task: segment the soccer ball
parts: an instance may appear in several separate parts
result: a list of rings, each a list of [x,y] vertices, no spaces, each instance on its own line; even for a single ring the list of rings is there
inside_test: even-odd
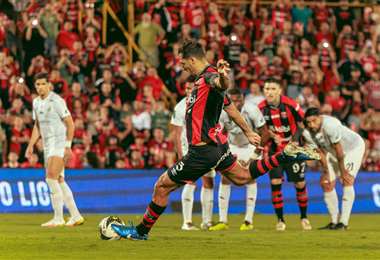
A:
[[[119,240],[121,237],[112,229],[111,224],[115,224],[124,225],[124,224],[123,220],[116,216],[108,216],[100,221],[99,226],[99,228],[100,238],[104,240]]]

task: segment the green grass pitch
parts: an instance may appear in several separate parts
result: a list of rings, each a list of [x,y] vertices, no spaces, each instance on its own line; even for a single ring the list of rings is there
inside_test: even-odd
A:
[[[274,216],[268,215],[256,215],[254,219],[255,230],[242,232],[238,229],[244,216],[238,215],[229,215],[230,227],[228,231],[213,232],[201,231],[180,231],[181,216],[176,214],[170,215],[163,215],[152,231],[148,241],[130,241],[126,240],[112,241],[104,241],[99,238],[97,227],[98,223],[105,215],[87,215],[85,225],[72,228],[67,227],[55,228],[41,228],[39,224],[49,219],[50,215],[40,214],[0,214],[0,259],[118,259],[298,259],[380,259],[380,215],[353,215],[351,219],[351,228],[347,231],[320,231],[315,228],[328,223],[328,217],[323,215],[315,215],[309,216],[315,230],[303,232],[297,215],[286,216],[287,231],[279,233],[274,230],[275,222]],[[132,220],[137,224],[141,216],[131,215],[119,215],[124,221]],[[201,219],[197,214],[194,218],[196,225]]]

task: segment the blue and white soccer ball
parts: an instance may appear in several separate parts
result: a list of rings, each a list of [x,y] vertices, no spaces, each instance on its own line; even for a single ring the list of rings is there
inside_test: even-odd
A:
[[[108,216],[100,221],[99,226],[99,228],[100,238],[104,240],[119,240],[121,237],[112,229],[111,224],[116,224],[123,225],[125,224],[123,220],[116,216]]]

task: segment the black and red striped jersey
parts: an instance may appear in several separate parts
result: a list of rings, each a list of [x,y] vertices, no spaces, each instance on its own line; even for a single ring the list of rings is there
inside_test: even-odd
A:
[[[225,93],[225,92],[215,87],[214,81],[218,75],[217,70],[211,66],[207,66],[196,78],[193,90],[187,101],[186,112],[186,122],[187,140],[190,145],[194,145],[202,142],[223,144],[227,142],[227,137],[219,123],[219,119],[224,106],[228,106],[231,102]]]
[[[269,105],[266,100],[262,101],[258,106],[262,112],[269,129],[274,133],[280,136],[284,141],[280,146],[274,147],[277,150],[284,148],[286,144],[290,141],[292,137],[296,132],[298,127],[297,123],[303,121],[304,116],[304,112],[298,103],[292,99],[286,96],[281,96],[280,105],[276,107]],[[273,141],[273,145],[276,146],[274,143]]]

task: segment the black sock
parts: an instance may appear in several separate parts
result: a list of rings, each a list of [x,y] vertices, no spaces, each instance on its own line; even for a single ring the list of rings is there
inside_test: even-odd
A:
[[[299,206],[301,219],[303,218],[307,218],[307,212],[308,196],[306,186],[302,188],[296,188],[296,193],[297,201]]]
[[[266,156],[262,159],[254,161],[251,161],[250,166],[249,164],[249,169],[252,179],[255,179],[263,175],[267,172],[279,166],[279,162],[278,159],[280,156],[280,154],[276,154],[271,156],[270,157]]]
[[[164,211],[166,207],[162,207],[156,204],[152,201],[148,206],[141,222],[136,228],[137,232],[141,235],[148,234],[150,230],[160,216]]]
[[[276,214],[278,219],[279,220],[283,222],[284,222],[283,211],[283,197],[281,189],[282,188],[282,184],[271,184],[272,196],[272,203]]]

